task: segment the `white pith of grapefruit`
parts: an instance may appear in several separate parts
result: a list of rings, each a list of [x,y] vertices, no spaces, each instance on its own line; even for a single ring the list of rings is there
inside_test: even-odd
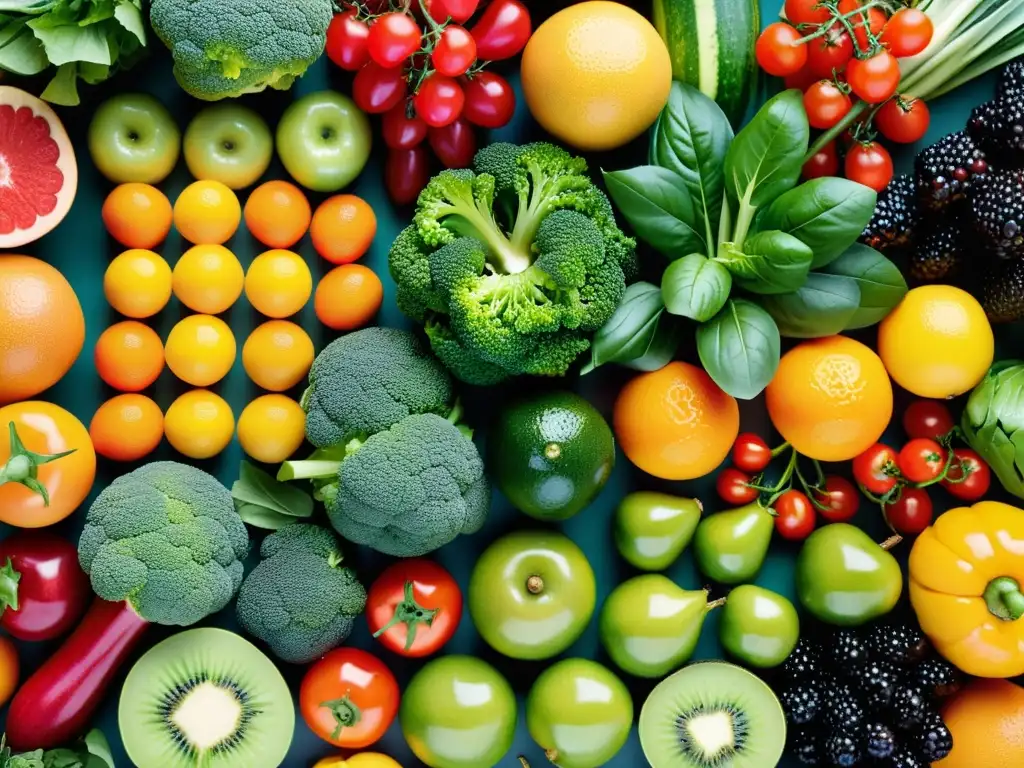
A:
[[[18,247],[33,242],[52,230],[64,219],[71,207],[77,190],[78,172],[74,151],[63,124],[50,106],[20,89],[9,86],[0,86],[0,249]]]

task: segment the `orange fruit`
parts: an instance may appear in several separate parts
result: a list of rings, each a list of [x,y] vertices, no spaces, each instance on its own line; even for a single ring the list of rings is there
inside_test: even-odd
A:
[[[137,461],[151,454],[158,446],[163,436],[163,415],[159,407],[152,399],[140,394],[122,394],[114,397],[102,404],[93,416],[89,430],[96,452],[109,459],[117,461]]]
[[[20,665],[16,647],[11,639],[5,636],[0,636],[0,707],[4,706],[10,699],[16,690],[19,680]]]
[[[167,339],[165,354],[167,365],[178,378],[194,386],[201,387],[209,386],[221,380],[233,366],[236,356],[236,342],[230,327],[220,318],[207,315],[192,315],[182,319],[172,329]]]
[[[95,367],[102,380],[110,386],[124,392],[140,392],[154,383],[164,368],[165,360],[163,344],[155,331],[145,324],[132,320],[118,322],[104,331],[97,341],[94,351]]]
[[[315,356],[314,345],[308,334],[297,324],[283,320],[270,320],[255,328],[244,344],[242,352],[243,365],[248,375],[257,386],[270,391],[279,392],[290,389],[303,381],[309,371]]]
[[[252,191],[244,207],[244,216],[247,228],[256,239],[270,248],[285,249],[290,248],[299,241],[309,228],[312,215],[310,204],[301,190],[289,182],[276,180],[266,182]]]
[[[211,180],[202,180],[194,182],[184,189],[175,202],[173,214],[174,224],[185,239],[194,244],[223,244],[235,234],[241,219],[241,206],[235,193],[222,182]]]
[[[890,380],[878,355],[864,344],[842,335],[802,342],[783,356],[775,376],[766,390],[766,402],[771,421],[785,439],[800,453],[816,460],[838,462],[852,459],[878,441],[890,420],[893,407],[893,393]]]
[[[237,257],[223,245],[196,245],[184,253],[175,265],[172,275],[172,285],[174,293],[184,305],[196,312],[214,315],[224,312],[232,306],[242,293],[244,280],[244,271]]]
[[[994,338],[992,328],[980,303],[965,290],[945,285],[927,285],[910,290],[900,303],[880,324],[878,339],[879,354],[889,374],[897,384],[917,396],[936,399],[950,398],[969,391],[979,383],[989,369],[994,359]]]
[[[932,764],[937,768],[1020,768],[1024,763],[1024,689],[1006,680],[998,679],[977,679],[969,684],[943,707],[943,719],[953,738],[953,749],[947,757]]]
[[[132,182],[119,185],[112,190],[104,202],[101,214],[106,229],[113,238],[128,248],[151,249],[163,242],[170,230],[172,222],[172,207],[167,197],[157,188],[147,184]]]
[[[350,331],[367,325],[380,308],[383,297],[383,286],[376,274],[365,266],[357,264],[346,264],[334,268],[323,277],[317,287],[314,302],[316,315],[324,325],[335,330]]]
[[[704,370],[687,363],[676,361],[657,371],[638,375],[624,386],[614,404],[613,425],[616,438],[630,461],[648,474],[668,480],[689,480],[707,475],[719,466],[728,454],[739,432],[739,408],[735,399],[721,390]]]
[[[168,441],[175,450],[189,458],[198,459],[211,458],[225,449],[234,435],[235,423],[232,411],[227,402],[217,394],[204,389],[196,389],[182,394],[169,407],[164,418],[164,430]]]
[[[361,258],[368,250],[376,233],[377,225],[376,217],[371,207],[363,199],[351,194],[344,194],[329,198],[319,205],[313,217],[309,232],[315,249],[325,259],[335,264],[347,264]]]
[[[243,410],[238,419],[237,432],[242,449],[252,458],[262,463],[275,464],[288,460],[300,447],[305,439],[305,412],[295,400],[280,394],[268,394],[256,398]]]
[[[310,269],[302,257],[291,251],[276,249],[261,254],[254,259],[246,274],[244,287],[247,298],[256,310],[269,317],[280,319],[296,314],[306,305],[312,293],[313,283]]]
[[[111,306],[121,314],[134,319],[145,319],[158,313],[167,305],[172,293],[172,272],[166,261],[156,253],[142,249],[132,249],[119,255],[108,265],[104,278],[104,293]]]
[[[80,303],[72,287],[59,271],[43,261],[25,255],[1,254],[0,259],[0,403],[25,400],[52,386],[64,376],[80,354],[85,338],[85,320]]]

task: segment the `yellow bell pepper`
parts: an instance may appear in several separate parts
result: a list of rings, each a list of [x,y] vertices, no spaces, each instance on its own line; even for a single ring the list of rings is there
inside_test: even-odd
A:
[[[400,764],[389,756],[379,753],[364,752],[347,757],[337,756],[323,758],[316,763],[314,768],[403,768]]]
[[[911,552],[909,566],[911,602],[923,630],[940,654],[969,675],[990,678],[1006,678],[1024,674],[1024,510],[1002,503],[982,501],[969,508],[963,507],[948,511],[918,537]]]

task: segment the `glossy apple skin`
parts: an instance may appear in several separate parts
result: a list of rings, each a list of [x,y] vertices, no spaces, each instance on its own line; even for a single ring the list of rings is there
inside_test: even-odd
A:
[[[701,517],[702,507],[698,500],[649,491],[637,491],[626,496],[617,509],[614,521],[614,539],[619,552],[630,564],[639,569],[649,571],[661,571],[671,566],[690,542]]]
[[[235,103],[225,102],[202,109],[187,127],[184,138],[184,156],[190,172],[196,179],[220,181],[233,190],[245,188],[255,183],[269,167],[273,151],[273,137],[265,121],[253,110]]]
[[[733,656],[747,666],[769,668],[779,665],[788,657],[795,647],[799,637],[800,628],[798,615],[792,603],[783,596],[755,585],[742,585],[731,591],[723,608],[719,628],[720,639],[724,648]]]
[[[117,94],[98,107],[89,128],[88,145],[93,161],[102,174],[115,183],[137,182],[157,185],[170,174],[178,160],[181,148],[181,133],[176,123],[164,105],[150,94]]]
[[[774,517],[756,501],[747,505],[711,515],[703,519],[697,527],[693,541],[693,551],[700,572],[710,579],[723,584],[741,584],[753,580],[763,565],[768,551],[774,528]]]

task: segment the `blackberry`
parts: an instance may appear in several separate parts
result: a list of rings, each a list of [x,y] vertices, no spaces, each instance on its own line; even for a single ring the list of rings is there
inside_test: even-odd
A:
[[[1024,99],[1024,57],[1008,64],[1004,69],[999,79],[997,91],[999,98],[1008,99]]]
[[[1004,261],[1000,260],[990,265],[980,274],[980,284],[977,290],[977,296],[990,321],[994,323],[1012,322],[1024,317],[1024,260]]]
[[[922,724],[931,714],[929,697],[921,688],[915,685],[898,688],[893,695],[892,708],[896,726],[903,730],[913,730]]]
[[[1014,98],[1001,98],[975,107],[968,122],[968,131],[978,146],[990,157],[999,158],[999,166],[1017,168],[1024,164],[1024,94]]]
[[[864,708],[853,692],[848,686],[840,686],[843,690],[843,696],[834,700],[825,712],[825,721],[833,730],[855,731],[862,725],[865,719]]]
[[[840,731],[831,733],[824,742],[824,751],[826,759],[831,761],[831,765],[847,768],[857,765],[861,759],[861,751],[859,740],[849,733]]]
[[[929,226],[928,230],[917,239],[916,246],[909,260],[909,272],[912,277],[923,282],[933,282],[943,280],[956,274],[961,268],[964,255],[960,223],[957,217],[947,216]]]
[[[879,194],[871,220],[859,238],[861,242],[882,252],[906,246],[912,239],[917,217],[917,193],[913,178],[908,175],[902,175],[897,177]]]
[[[794,649],[780,667],[780,672],[788,682],[799,682],[815,680],[821,669],[821,652],[817,645],[810,642],[804,638],[801,638]]]
[[[921,760],[922,759],[912,752],[904,749],[898,752],[891,758],[888,764],[888,768],[928,768],[928,763]]]
[[[914,671],[914,675],[918,684],[928,693],[935,697],[941,698],[952,695],[958,691],[962,683],[961,675],[958,669],[944,659],[934,658],[923,661]]]
[[[990,251],[1001,258],[1015,258],[1024,257],[1024,171],[1005,171],[993,173],[974,187],[970,197],[970,215],[974,228]]]
[[[919,751],[928,763],[936,762],[946,757],[951,751],[953,747],[953,739],[941,716],[936,712],[932,712],[926,719],[918,736],[917,742]]]
[[[920,152],[915,159],[915,181],[920,203],[931,210],[938,211],[946,210],[949,206],[964,199],[972,184],[984,177],[989,168],[985,154],[966,132],[957,132],[947,136]]]
[[[815,720],[822,708],[822,696],[818,688],[810,684],[798,684],[783,691],[779,696],[779,700],[787,719],[791,724],[800,725],[811,723]]]
[[[899,683],[899,669],[888,661],[872,661],[852,671],[850,677],[852,682],[861,694],[869,710],[886,709],[891,705],[893,694]]]
[[[868,650],[864,639],[858,631],[850,629],[840,629],[833,634],[828,649],[834,664],[845,673],[851,668],[867,660]]]
[[[928,649],[927,641],[919,628],[901,624],[894,625],[878,624],[871,629],[867,639],[872,658],[880,660],[888,661],[899,666],[906,666],[921,659]]]
[[[867,743],[866,751],[868,756],[877,760],[882,760],[893,755],[896,749],[896,739],[891,729],[885,724],[878,722],[873,722],[866,725]]]
[[[821,761],[821,748],[817,730],[813,728],[799,728],[790,730],[789,749],[803,765],[818,765]]]

